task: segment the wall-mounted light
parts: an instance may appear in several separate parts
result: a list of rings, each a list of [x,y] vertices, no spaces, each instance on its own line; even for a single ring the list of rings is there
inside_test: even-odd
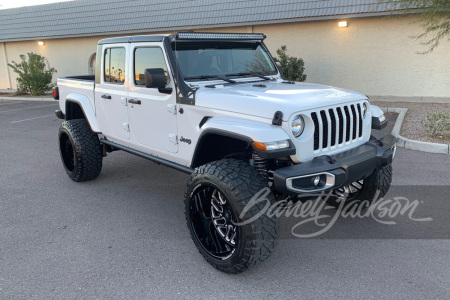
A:
[[[339,21],[338,23],[338,27],[348,27],[348,25],[347,21]]]
[[[40,46],[44,46],[46,44],[42,41],[38,41],[38,45]]]

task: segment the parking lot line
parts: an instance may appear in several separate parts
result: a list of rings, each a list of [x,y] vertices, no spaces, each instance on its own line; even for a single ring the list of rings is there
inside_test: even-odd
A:
[[[27,119],[19,120],[11,122],[11,124],[22,122],[33,120],[46,117],[53,116],[55,115],[53,114],[49,115],[48,115],[37,117]]]
[[[0,113],[10,112],[20,110],[34,108],[38,108],[43,107],[54,106],[58,104],[50,104],[48,105],[34,106],[21,108],[9,110],[4,111],[0,111]]]

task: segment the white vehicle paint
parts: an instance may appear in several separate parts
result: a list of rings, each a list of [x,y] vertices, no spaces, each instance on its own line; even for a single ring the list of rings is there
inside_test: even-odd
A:
[[[66,172],[73,181],[89,181],[100,175],[104,156],[109,152],[122,150],[190,174],[185,194],[186,222],[197,247],[209,263],[226,273],[239,273],[267,257],[273,251],[278,233],[278,218],[262,213],[259,217],[257,210],[262,208],[251,203],[258,194],[275,207],[279,206],[276,200],[298,201],[301,194],[317,194],[327,189],[334,195],[328,200],[339,199],[344,202],[346,195],[372,200],[384,196],[388,190],[392,179],[392,161],[395,155],[395,139],[389,135],[378,140],[371,139],[371,128],[380,129],[387,123],[377,107],[369,105],[367,97],[358,93],[328,86],[284,81],[263,42],[265,35],[259,34],[188,33],[166,36],[138,36],[107,39],[98,42],[96,76],[81,76],[59,79],[53,96],[60,99],[60,110],[56,111],[57,116],[65,120],[59,130],[58,137],[60,154]]]
[[[172,68],[163,42],[128,42],[126,43],[104,43],[98,48],[103,54],[96,55],[102,61],[96,66],[102,68],[95,83],[88,81],[66,78],[58,78],[61,111],[66,115],[66,101],[74,101],[80,105],[93,131],[101,134],[108,140],[188,167],[192,164],[199,139],[204,132],[214,129],[232,134],[238,134],[256,142],[270,142],[290,139],[297,152],[289,157],[296,163],[309,161],[318,156],[335,154],[366,143],[370,137],[372,111],[379,117],[378,107],[368,105],[368,98],[360,93],[333,87],[308,83],[287,83],[281,79],[280,73],[269,76],[271,80],[261,80],[257,77],[235,78],[236,84],[228,84],[224,80],[188,81],[188,85],[195,88],[195,105],[185,104],[177,101],[175,74],[180,71]],[[159,93],[158,89],[135,85],[134,77],[133,54],[138,47],[161,48],[168,71],[168,87],[174,89],[172,94]],[[346,141],[345,132],[341,143],[338,131],[332,138],[332,131],[328,130],[328,136],[320,135],[319,146],[316,150],[314,143],[315,125],[311,117],[313,113],[320,115],[321,111],[325,111],[327,121],[331,122],[331,110],[339,127],[338,108],[348,107],[351,115],[351,107],[362,109],[364,104],[368,107],[365,119],[356,111],[357,123],[361,120],[362,126],[357,128],[355,137]],[[124,81],[122,85],[105,82],[104,66],[105,50],[122,47],[126,51]],[[303,134],[299,138],[294,137],[290,129],[290,125],[295,115],[301,115],[305,122]],[[282,111],[282,126],[271,125],[276,111]],[[345,121],[351,122],[350,135],[353,135],[353,116]],[[131,104],[129,99],[141,101],[140,105]],[[325,125],[319,117],[321,134]],[[199,125],[206,116],[208,119],[200,129]],[[331,138],[336,140],[332,146]],[[330,141],[326,146],[324,140]],[[189,139],[190,143],[182,142]]]

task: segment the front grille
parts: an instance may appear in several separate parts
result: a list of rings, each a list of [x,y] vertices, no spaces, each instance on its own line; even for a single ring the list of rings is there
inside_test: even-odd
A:
[[[339,107],[337,107],[338,118],[339,122],[339,142],[337,143],[341,144],[343,143],[344,131],[344,118],[342,113],[342,109]],[[318,130],[317,133],[318,134],[319,134]]]
[[[345,141],[348,142],[350,138],[350,132],[351,120],[349,111],[347,106],[344,107],[344,108],[346,119],[346,136]]]
[[[327,147],[328,143],[328,123],[325,111],[321,110],[323,111],[320,111],[321,118],[323,125],[323,138],[322,147],[325,148]]]
[[[328,109],[331,121],[331,146],[334,146],[336,143],[336,118],[334,113],[332,109]]]
[[[360,117],[359,128],[359,132],[358,130],[359,134],[358,137],[362,137],[362,121]],[[361,108],[360,104],[357,104],[358,111],[358,115],[361,116]]]
[[[363,123],[360,104],[351,104],[325,110],[322,110],[311,113],[311,117],[314,124],[314,150],[317,150],[335,146],[341,144],[355,140],[362,136]]]
[[[318,130],[317,133],[315,130],[314,137],[314,149],[318,149],[319,147],[319,134]],[[319,128],[319,124],[318,120],[317,115],[316,113],[312,113],[312,115],[311,115],[315,128]]]
[[[356,139],[357,129],[357,116],[356,114],[354,105],[351,105],[352,117],[353,126],[352,130],[353,128],[352,135],[353,135],[352,139]]]

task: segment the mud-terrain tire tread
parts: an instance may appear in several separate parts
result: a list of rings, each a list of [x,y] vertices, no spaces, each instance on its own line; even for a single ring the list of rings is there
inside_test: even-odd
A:
[[[92,131],[88,123],[85,119],[75,119],[66,121],[61,124],[59,132],[59,140],[63,133],[67,134],[72,144],[75,154],[75,167],[72,173],[65,167],[67,173],[71,179],[77,182],[89,181],[98,177],[102,169],[102,161],[103,157],[102,148],[97,134]],[[60,150],[61,158],[62,160],[62,155]]]
[[[231,202],[234,201],[241,212],[250,199],[262,189],[267,186],[267,181],[251,166],[247,162],[233,159],[224,159],[203,165],[195,169],[188,180],[185,195],[185,212],[186,220],[192,239],[196,242],[196,237],[189,223],[189,200],[196,178],[206,174],[215,181],[215,180],[223,182],[234,199],[227,199]],[[279,232],[279,222],[277,217],[269,217],[265,214],[264,214],[247,226],[253,229],[245,235],[245,244],[243,254],[240,258],[238,263],[227,266],[219,265],[195,242],[198,250],[207,261],[217,269],[223,272],[236,274],[243,272],[258,263],[267,260],[272,253],[276,245]],[[259,203],[255,205],[246,213],[245,218],[250,218],[255,215],[264,208],[265,203]],[[275,202],[275,199],[272,193],[267,197],[272,206]],[[218,182],[211,182],[215,184]]]
[[[392,165],[387,165],[381,169],[376,171],[371,175],[364,180],[364,187],[359,196],[358,197],[360,201],[366,200],[372,203],[376,194],[378,190],[379,192],[378,199],[384,197],[388,191],[390,187],[392,180]]]
[[[366,178],[364,178],[363,187],[357,194],[350,197],[345,200],[343,205],[346,206],[357,201],[357,205],[364,205],[371,204],[375,201],[379,199],[384,197],[387,193],[391,185],[392,179],[392,165],[388,165],[378,170],[375,170],[371,175]],[[327,198],[327,203],[337,208],[340,206],[341,201],[338,197],[330,194]],[[375,195],[377,197],[375,200]]]

